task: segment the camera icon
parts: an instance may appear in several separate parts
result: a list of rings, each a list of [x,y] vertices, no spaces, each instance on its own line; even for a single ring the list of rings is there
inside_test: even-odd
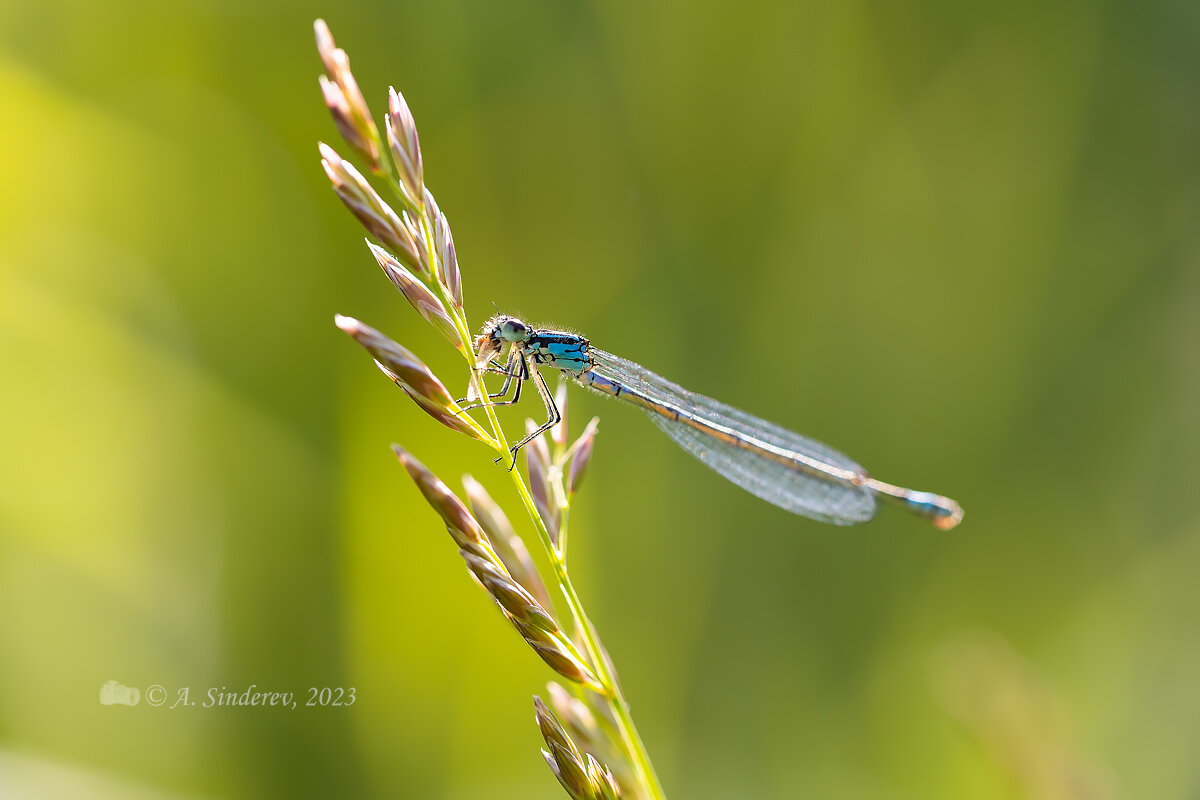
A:
[[[123,704],[129,706],[135,706],[139,703],[141,696],[140,692],[137,688],[125,686],[117,681],[109,680],[100,687],[100,703],[104,705]]]

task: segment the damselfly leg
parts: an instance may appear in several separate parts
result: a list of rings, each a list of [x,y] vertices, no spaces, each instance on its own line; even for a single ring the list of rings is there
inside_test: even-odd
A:
[[[460,409],[460,413],[487,406],[503,406],[515,404],[519,399],[523,382],[528,379],[528,368],[520,354],[514,350],[509,359],[509,364],[503,367],[499,366],[499,361],[493,360],[482,372],[504,375],[505,379],[499,391],[494,393],[488,393],[488,402],[477,402],[466,406]],[[508,393],[510,386],[515,382],[514,396],[508,400],[500,400]],[[455,401],[460,404],[466,402],[467,398],[461,398]]]
[[[526,370],[530,375],[545,405],[548,416],[547,421],[510,448],[515,460],[516,453],[524,446],[535,438],[561,421],[561,415],[547,386],[544,378],[536,368],[531,370],[526,366]],[[526,359],[522,356],[522,362],[526,363]]]

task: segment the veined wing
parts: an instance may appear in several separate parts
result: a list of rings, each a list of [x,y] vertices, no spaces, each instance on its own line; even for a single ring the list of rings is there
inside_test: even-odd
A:
[[[641,406],[657,426],[705,465],[757,496],[788,511],[833,524],[848,525],[868,521],[876,510],[875,494],[868,488],[851,481],[868,479],[862,467],[834,449],[708,397],[687,390],[630,361],[592,347],[591,351],[596,379],[585,372],[576,378],[583,384]]]

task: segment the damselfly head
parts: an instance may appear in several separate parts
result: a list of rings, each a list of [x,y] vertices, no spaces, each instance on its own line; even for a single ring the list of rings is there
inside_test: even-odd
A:
[[[507,315],[496,315],[487,321],[481,330],[480,339],[485,338],[495,341],[499,344],[510,342],[526,342],[532,334],[532,328],[520,320]]]
[[[496,334],[504,341],[511,342],[523,342],[529,340],[533,330],[526,324],[516,318],[502,315],[494,318]]]
[[[475,341],[475,350],[479,364],[485,364],[501,352],[505,344],[512,343],[520,343],[528,340],[532,334],[532,328],[522,321],[508,315],[496,315],[487,321],[482,328],[480,334]]]

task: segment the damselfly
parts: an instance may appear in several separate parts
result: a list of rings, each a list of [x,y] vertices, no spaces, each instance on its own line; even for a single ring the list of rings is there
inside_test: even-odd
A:
[[[475,343],[479,366],[506,377],[499,392],[487,395],[493,405],[509,405],[518,402],[524,382],[532,380],[549,414],[546,423],[511,447],[512,454],[561,419],[554,399],[537,367],[556,368],[579,384],[640,406],[658,427],[699,460],[729,480],[765,500],[791,512],[833,524],[846,525],[864,522],[874,517],[877,497],[890,498],[944,530],[956,526],[964,510],[950,498],[895,486],[870,477],[862,467],[834,449],[722,403],[687,390],[634,363],[593,347],[586,338],[569,332],[537,329],[515,318],[499,314],[486,323]],[[512,398],[505,397],[514,385]]]

